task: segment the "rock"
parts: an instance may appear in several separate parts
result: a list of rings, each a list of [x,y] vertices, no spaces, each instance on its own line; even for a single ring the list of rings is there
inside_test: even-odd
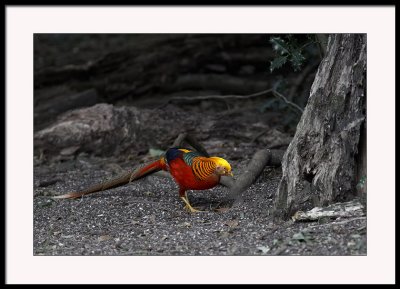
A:
[[[196,129],[194,136],[205,131],[206,127],[202,128],[202,118],[196,118],[183,111],[168,109],[161,110],[141,109],[134,107],[117,107],[110,104],[101,103],[90,107],[69,111],[61,115],[55,123],[35,133],[34,140],[36,155],[42,150],[47,155],[72,155],[77,151],[109,156],[113,155],[130,154],[136,155],[140,152],[146,152],[152,147],[167,149],[178,134],[183,131]]]

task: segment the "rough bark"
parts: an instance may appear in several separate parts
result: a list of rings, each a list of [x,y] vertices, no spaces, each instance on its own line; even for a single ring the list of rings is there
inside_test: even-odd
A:
[[[306,108],[297,127],[296,133],[283,158],[282,163],[283,175],[278,188],[275,200],[275,216],[282,218],[288,218],[295,212],[299,210],[305,211],[317,206],[324,206],[337,202],[346,201],[353,198],[357,193],[356,187],[362,178],[366,178],[366,143],[365,132],[366,112],[366,35],[356,34],[338,34],[330,36],[326,55],[320,65],[312,87]]]

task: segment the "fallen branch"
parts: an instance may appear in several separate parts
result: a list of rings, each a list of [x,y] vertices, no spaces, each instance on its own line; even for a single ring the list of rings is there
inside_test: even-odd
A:
[[[353,200],[348,202],[342,203],[336,203],[326,207],[316,207],[306,212],[300,211],[296,212],[292,217],[292,221],[315,221],[325,217],[333,218],[344,217],[346,218],[351,217],[358,217],[366,215],[363,210],[363,205],[357,200]]]
[[[310,226],[305,229],[308,229],[320,227],[335,225],[341,225],[358,220],[366,220],[366,217],[355,217],[350,219],[338,222],[334,222],[323,224]]]
[[[302,114],[304,110],[296,104],[288,100],[285,96],[278,92],[274,89],[268,89],[253,94],[245,95],[209,95],[189,97],[185,96],[173,97],[169,99],[164,103],[156,108],[158,109],[162,108],[171,103],[176,102],[197,102],[205,100],[225,100],[230,99],[243,100],[258,97],[266,94],[271,93],[276,97],[282,99],[286,103],[294,108]]]

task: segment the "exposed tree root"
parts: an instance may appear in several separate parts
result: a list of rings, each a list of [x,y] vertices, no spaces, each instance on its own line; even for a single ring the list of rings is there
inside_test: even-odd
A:
[[[230,192],[229,196],[227,199],[228,202],[232,203],[232,206],[238,205],[242,202],[242,198],[241,194],[251,186],[256,180],[266,166],[280,166],[281,162],[284,152],[283,150],[277,150],[261,149],[254,154],[250,162],[242,175],[240,175],[238,179],[229,184]]]

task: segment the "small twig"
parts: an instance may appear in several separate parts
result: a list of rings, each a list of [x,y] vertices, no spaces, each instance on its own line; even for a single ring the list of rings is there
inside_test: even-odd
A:
[[[273,89],[266,89],[268,90],[261,91],[253,94],[247,95],[210,95],[191,97],[180,96],[178,97],[173,97],[168,100],[163,104],[158,107],[158,108],[162,108],[171,103],[175,101],[193,101],[212,100],[216,100],[237,99],[246,99],[260,96],[273,91]]]
[[[290,105],[298,110],[301,114],[303,113],[303,109],[301,108],[296,104],[288,100],[287,99],[287,98],[280,93],[275,90],[271,92],[275,95],[273,96],[275,96],[280,98],[284,100],[284,102]]]
[[[175,97],[171,98],[157,108],[162,108],[169,104],[170,103],[176,101],[194,101],[209,100],[213,99],[215,100],[238,99],[247,99],[260,96],[268,93],[272,93],[275,97],[281,98],[286,103],[297,109],[301,113],[303,113],[303,109],[294,103],[290,101],[284,96],[280,93],[275,90],[276,89],[266,89],[268,90],[261,91],[253,94],[247,95],[210,95],[206,96],[188,97],[183,96],[179,97]]]

